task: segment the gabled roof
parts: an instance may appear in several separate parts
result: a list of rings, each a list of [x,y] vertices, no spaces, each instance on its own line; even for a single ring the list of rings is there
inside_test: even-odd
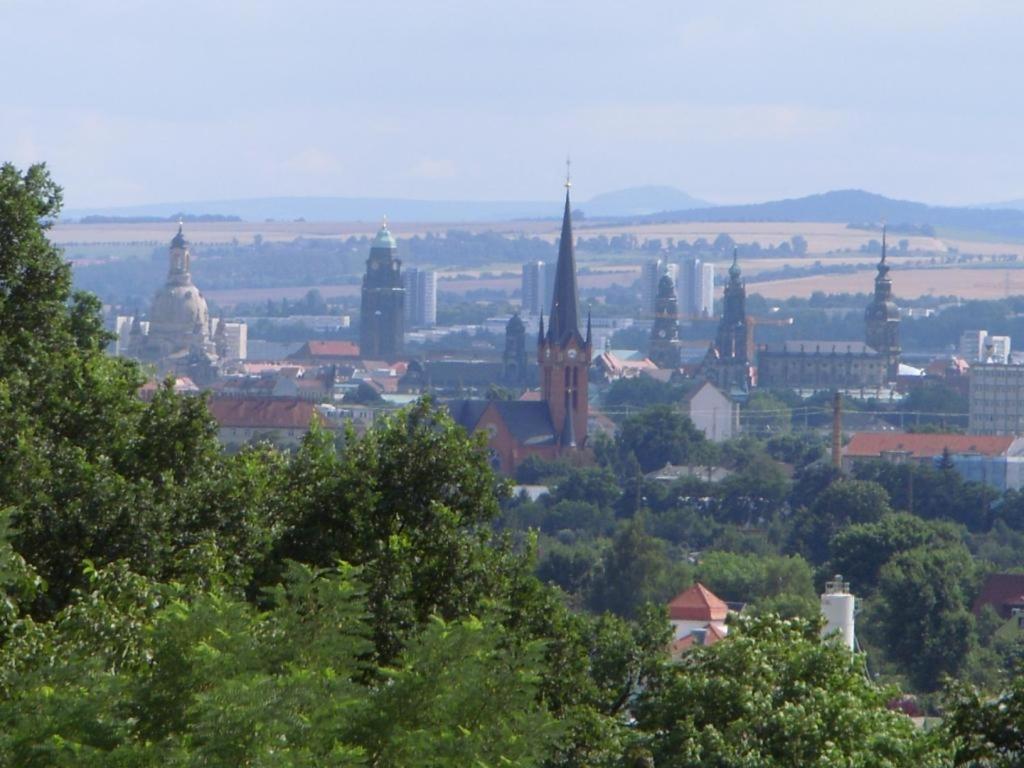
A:
[[[972,607],[972,611],[977,615],[985,605],[990,605],[1004,618],[1009,618],[1012,607],[1020,605],[1021,598],[1024,593],[1024,573],[995,573],[987,576],[981,590]]]
[[[360,353],[358,344],[350,341],[308,341],[288,358],[294,360],[304,360],[314,358],[357,358]]]
[[[986,456],[1003,456],[1008,454],[1016,438],[1012,436],[877,432],[859,432],[854,434],[850,441],[843,450],[844,455],[852,457],[877,457],[884,453],[905,452],[913,457],[926,458],[941,456],[947,448],[951,454],[978,454]]]
[[[669,615],[670,620],[684,620],[714,622],[724,621],[728,612],[728,605],[699,582],[688,589],[680,593],[668,603]]]
[[[478,426],[485,412],[492,407],[517,442],[522,445],[546,445],[555,442],[555,434],[547,403],[542,401],[513,401],[468,399],[451,401],[446,404],[453,419],[471,434]]]
[[[220,427],[262,429],[307,429],[312,419],[324,420],[313,403],[295,398],[249,397],[218,397],[210,400],[208,405],[211,414]]]

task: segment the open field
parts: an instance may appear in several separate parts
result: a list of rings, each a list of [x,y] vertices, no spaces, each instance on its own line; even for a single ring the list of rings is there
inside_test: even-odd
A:
[[[191,222],[186,225],[186,235],[194,243],[229,243],[237,239],[240,244],[251,244],[257,234],[265,241],[290,241],[299,237],[344,239],[354,235],[373,236],[380,227],[380,222]],[[58,223],[51,229],[51,238],[56,244],[138,243],[157,244],[170,242],[178,226],[170,222],[153,223],[123,223],[99,224]],[[559,222],[553,221],[482,223],[423,224],[404,222],[389,222],[389,228],[397,237],[404,238],[430,233],[443,233],[451,228],[474,232],[483,231],[494,231],[510,235],[548,235],[553,239],[557,237]]]
[[[577,224],[577,237],[612,236],[630,232],[642,240],[653,238],[692,241],[701,237],[711,240],[724,232],[740,243],[779,244],[799,233],[808,240],[809,252],[803,256],[774,257],[741,262],[745,277],[789,267],[809,267],[820,261],[824,265],[874,265],[877,255],[858,252],[862,245],[880,236],[878,232],[848,229],[845,225],[801,222],[753,222],[654,224],[612,227],[584,221]],[[889,250],[897,296],[958,295],[967,298],[995,298],[1024,291],[1024,271],[995,264],[969,268],[954,264],[925,267],[932,258],[914,250],[944,253],[948,247],[969,254],[1024,256],[1024,244],[908,236],[911,252],[905,256]],[[148,255],[154,246],[169,242],[176,228],[172,222],[137,224],[57,224],[50,235],[57,244],[66,244],[68,256],[86,261]],[[379,222],[273,222],[190,222],[186,234],[196,243],[251,242],[257,234],[267,241],[288,241],[298,237],[346,238],[352,235],[373,235]],[[870,292],[872,271],[861,270],[853,274],[822,275],[752,283],[749,290],[774,298],[809,295],[813,292]],[[464,294],[475,289],[494,289],[512,292],[519,288],[519,264],[497,263],[476,269],[441,269],[440,291]],[[578,255],[579,266],[591,271],[580,276],[581,287],[597,288],[614,284],[629,285],[638,277],[640,265],[651,256],[645,253],[595,255],[585,252]],[[473,231],[495,231],[509,236],[528,235],[553,240],[559,235],[559,221],[555,220],[465,224],[423,224],[399,222],[388,225],[400,238],[455,228]],[[355,295],[360,287],[355,284],[211,291],[207,295],[224,305],[246,301],[300,297],[314,286],[329,296]],[[897,234],[891,238],[893,246],[904,237]],[[726,261],[717,265],[724,270]]]
[[[891,273],[894,294],[898,297],[913,298],[929,295],[952,295],[967,299],[998,299],[1009,295],[1024,294],[1024,268],[986,268],[940,267],[933,269],[900,270],[895,267]],[[809,296],[816,291],[828,293],[865,293],[873,290],[873,275],[865,270],[854,274],[825,275],[757,283],[748,286],[748,293],[758,293],[765,297],[781,299],[793,296]]]

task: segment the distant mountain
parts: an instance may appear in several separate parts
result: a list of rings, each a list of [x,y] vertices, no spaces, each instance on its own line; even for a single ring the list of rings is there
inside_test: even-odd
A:
[[[840,223],[889,221],[894,224],[931,227],[962,232],[980,232],[1010,238],[1024,238],[1024,211],[1020,210],[930,206],[922,203],[893,199],[860,190],[840,190],[798,198],[754,204],[712,207],[654,214],[634,220],[654,222],[694,222],[779,221],[834,222]]]
[[[421,222],[457,222],[547,218],[558,218],[562,213],[557,197],[548,202],[528,201],[469,201],[417,200],[394,198],[303,197],[278,197],[212,201],[177,202],[94,209],[69,209],[64,211],[64,218],[79,219],[89,216],[120,217],[168,217],[183,211],[198,215],[236,216],[248,221],[304,219],[310,221],[378,221],[385,215],[393,220]]]
[[[173,217],[183,211],[196,216],[229,216],[251,221],[304,219],[310,221],[378,221],[385,215],[394,220],[421,222],[460,222],[560,218],[561,206],[557,198],[547,201],[483,201],[423,200],[391,198],[313,197],[275,197],[211,201],[175,202],[108,208],[68,209],[64,211],[64,218],[80,220],[90,217],[144,219]],[[589,217],[632,216],[670,210],[681,210],[710,205],[672,187],[638,187],[599,195],[580,206]]]
[[[695,198],[677,188],[666,186],[643,186],[614,191],[595,196],[585,203],[578,205],[588,217],[616,217],[652,214],[664,211],[676,211],[711,207],[711,203]]]
[[[1024,199],[1017,199],[1008,201],[996,203],[989,203],[979,204],[971,207],[985,209],[1001,209],[1024,210]]]

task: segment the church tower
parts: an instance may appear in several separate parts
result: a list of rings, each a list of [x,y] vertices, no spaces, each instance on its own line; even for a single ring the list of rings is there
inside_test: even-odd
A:
[[[900,315],[892,296],[892,281],[888,274],[891,268],[886,264],[886,231],[883,225],[881,259],[877,267],[874,296],[865,313],[865,339],[867,344],[886,359],[887,371],[887,380],[891,382],[897,380],[901,350],[899,339]]]
[[[569,190],[572,185],[567,175],[565,206],[555,274],[554,290],[547,332],[541,315],[538,342],[538,361],[541,372],[541,387],[542,399],[548,406],[560,452],[584,447],[586,443],[588,415],[588,375],[592,354],[592,342],[589,316],[585,338],[580,332],[577,288]]]
[[[360,320],[360,354],[365,359],[394,360],[402,355],[404,344],[404,310],[405,294],[401,274],[401,262],[397,257],[397,243],[384,222],[371,246],[362,285]]]
[[[655,317],[650,336],[649,357],[660,369],[678,369],[680,362],[679,330],[677,302],[672,278],[668,275],[663,275],[659,280],[655,303]]]
[[[502,381],[507,385],[518,387],[525,387],[527,370],[526,335],[525,325],[517,312],[511,317],[506,325],[505,344],[502,360]]]
[[[723,310],[714,342],[705,360],[705,373],[721,389],[728,391],[748,391],[751,385],[749,352],[751,344],[745,308],[745,285],[742,281],[737,252],[734,248],[733,261],[729,269],[729,280],[724,290]]]

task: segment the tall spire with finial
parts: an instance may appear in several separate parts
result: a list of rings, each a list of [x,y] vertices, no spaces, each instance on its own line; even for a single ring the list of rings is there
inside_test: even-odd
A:
[[[562,343],[572,334],[579,334],[579,315],[570,199],[571,179],[570,173],[571,162],[567,157],[566,195],[555,275],[553,296],[548,329],[548,340],[554,343]]]

